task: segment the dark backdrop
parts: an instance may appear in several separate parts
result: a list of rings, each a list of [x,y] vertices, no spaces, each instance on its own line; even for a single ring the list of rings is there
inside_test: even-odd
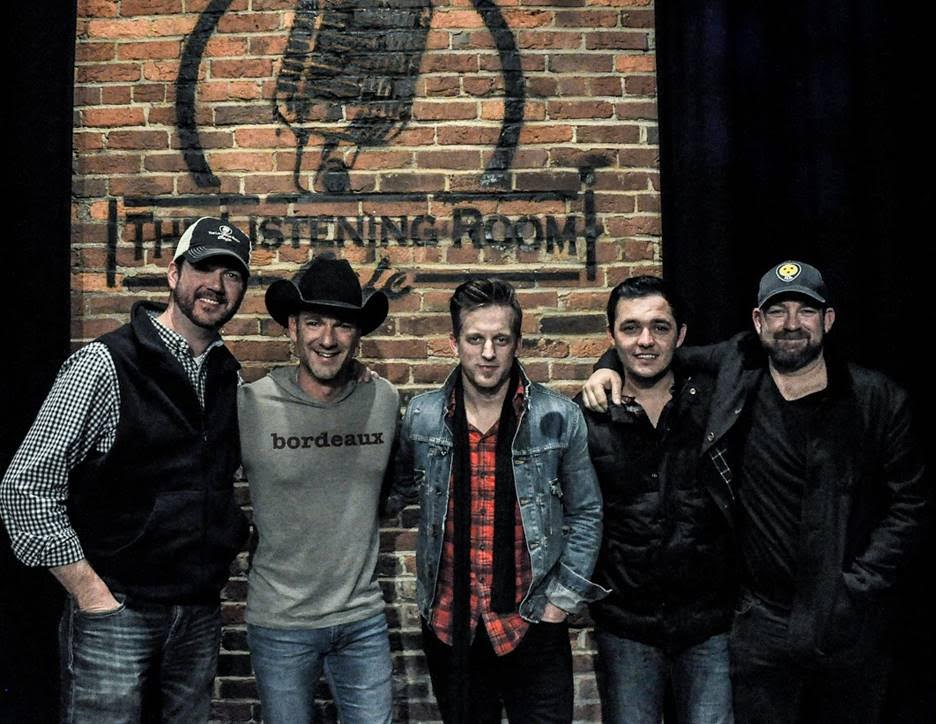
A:
[[[922,124],[925,23],[904,4],[878,1],[757,3],[664,1],[657,3],[665,274],[677,282],[692,306],[691,341],[713,341],[747,326],[758,276],[772,264],[788,256],[812,262],[824,271],[840,313],[834,334],[855,359],[889,372],[912,390],[923,429],[932,430],[934,394],[923,381],[927,356],[921,352],[934,321],[926,289],[933,284],[929,235],[922,237],[929,186],[922,149],[929,142]],[[7,409],[0,433],[0,469],[5,469],[69,347],[69,225],[72,93],[75,19],[74,3],[36,0],[16,6],[10,40],[13,92],[7,105],[9,177],[15,180],[7,211],[6,320],[8,325],[3,396]],[[47,722],[55,717],[54,621],[61,594],[49,575],[17,566],[3,541],[0,556],[0,721]],[[934,590],[920,575],[907,590],[904,647],[892,705],[892,721],[929,721],[936,708],[933,663],[936,640],[933,633]]]
[[[5,206],[4,271],[4,338],[0,428],[0,468],[3,472],[34,416],[68,350],[70,317],[69,241],[72,95],[74,65],[75,3],[58,0],[32,0],[9,8],[7,77],[13,81],[5,95],[7,197]],[[57,665],[55,637],[56,621],[63,594],[47,571],[26,569],[13,560],[5,530],[0,526],[0,722],[46,723],[56,721]]]
[[[932,365],[927,334],[934,329],[932,253],[926,210],[931,190],[923,107],[927,44],[924,18],[904,4],[875,0],[793,0],[782,3],[665,0],[656,4],[660,129],[664,275],[673,280],[690,304],[689,342],[714,342],[749,326],[759,276],[786,257],[812,262],[824,272],[838,315],[832,337],[855,361],[884,370],[910,389],[924,445],[932,439],[934,395],[926,375]],[[931,722],[936,712],[934,552],[931,538],[905,585],[898,667],[893,678],[888,721]]]

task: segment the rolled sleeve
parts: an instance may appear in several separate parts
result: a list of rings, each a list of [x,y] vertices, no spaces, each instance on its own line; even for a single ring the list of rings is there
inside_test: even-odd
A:
[[[84,556],[80,542],[68,519],[67,508],[70,471],[87,457],[90,451],[106,452],[113,443],[119,415],[119,386],[112,358],[104,344],[92,343],[73,354],[63,365],[33,424],[0,483],[0,511],[9,534],[13,552],[22,563],[31,566],[59,566],[81,560]]]

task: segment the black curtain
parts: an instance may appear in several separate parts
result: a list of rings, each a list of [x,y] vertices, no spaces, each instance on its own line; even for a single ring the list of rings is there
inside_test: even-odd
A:
[[[12,22],[7,34],[10,61],[6,67],[12,82],[6,95],[8,200],[6,219],[5,336],[3,387],[3,422],[0,426],[0,471],[5,471],[12,456],[29,427],[69,347],[70,306],[69,249],[74,53],[76,18],[75,3],[58,0],[34,0],[11,8]],[[57,720],[58,664],[56,641],[56,623],[63,596],[60,588],[45,569],[28,569],[14,560],[5,529],[0,528],[0,721],[44,724]]]
[[[758,278],[772,265],[789,257],[811,262],[824,272],[838,315],[832,337],[855,361],[887,372],[910,390],[923,440],[932,435],[936,397],[926,379],[928,333],[935,322],[930,295],[933,257],[925,213],[929,193],[928,136],[923,127],[923,103],[929,64],[925,62],[928,24],[915,7],[883,0],[750,2],[668,0],[656,3],[664,271],[689,301],[690,343],[717,341],[749,326]],[[904,585],[897,669],[892,677],[888,721],[931,721],[936,707],[933,562],[932,538]]]

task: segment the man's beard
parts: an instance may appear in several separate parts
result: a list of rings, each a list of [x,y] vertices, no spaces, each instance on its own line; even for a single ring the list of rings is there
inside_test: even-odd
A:
[[[183,298],[177,288],[172,290],[173,303],[182,311],[183,315],[195,325],[201,328],[214,331],[220,330],[235,314],[240,304],[233,305],[222,317],[213,320],[200,319],[196,316],[195,309],[196,299],[194,293],[188,298]],[[215,295],[220,301],[227,303],[226,297]]]
[[[808,335],[802,332],[778,333],[771,341],[761,340],[763,345],[775,369],[781,372],[788,373],[794,372],[806,366],[815,360],[822,354],[823,346],[821,340],[817,341],[811,340]],[[806,345],[793,348],[787,347],[777,343],[783,340],[798,340],[800,339],[808,340]]]

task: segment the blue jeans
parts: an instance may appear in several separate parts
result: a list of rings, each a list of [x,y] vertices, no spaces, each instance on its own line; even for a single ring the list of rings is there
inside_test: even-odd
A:
[[[324,671],[341,720],[343,724],[390,724],[392,708],[392,666],[385,613],[381,613],[360,621],[316,629],[277,629],[249,624],[247,630],[251,658],[257,682],[265,724],[307,724],[315,718],[314,696],[318,681]]]
[[[126,600],[122,594],[114,594],[121,604],[115,611],[103,613],[82,613],[69,597],[60,624],[61,692],[62,696],[61,719],[66,724],[136,724],[142,720],[181,724],[192,724],[209,721],[211,685],[215,676],[220,639],[220,613],[218,605],[166,605]]]
[[[729,637],[727,633],[714,636],[700,643],[677,652],[672,652],[623,638],[599,629],[596,633],[598,656],[599,691],[602,703],[603,721],[609,724],[657,724],[661,722],[667,680],[671,680],[679,721],[688,724],[730,724],[734,721],[729,661]]]

